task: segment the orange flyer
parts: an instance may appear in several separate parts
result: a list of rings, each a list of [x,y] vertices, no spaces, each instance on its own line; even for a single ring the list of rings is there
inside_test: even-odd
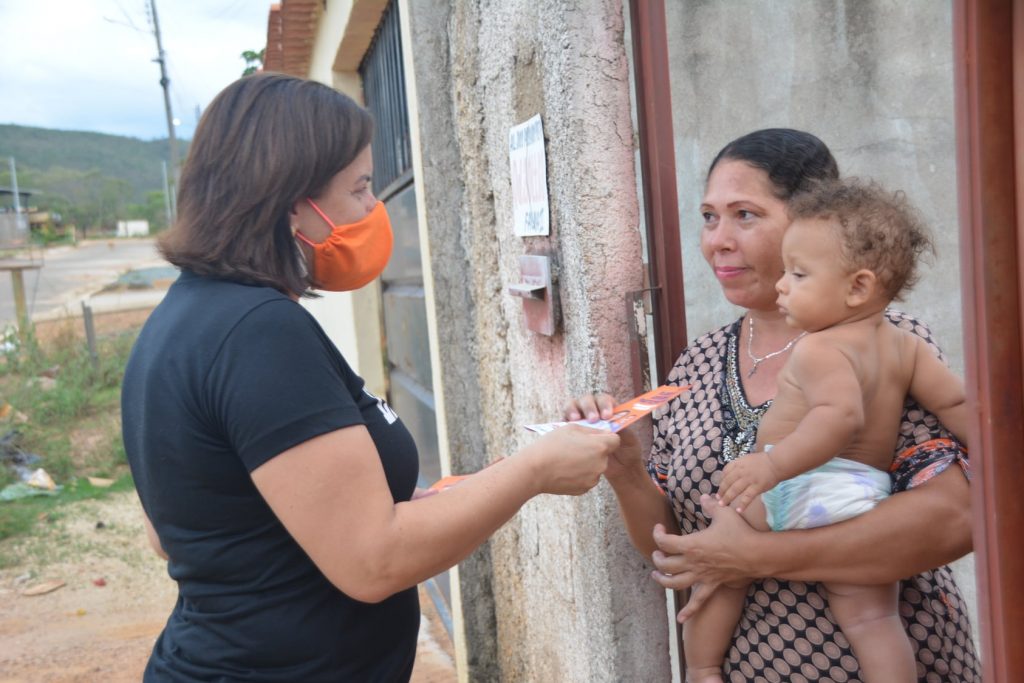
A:
[[[584,419],[572,422],[557,422],[529,425],[525,425],[526,429],[543,434],[569,424],[579,424],[587,427],[609,431],[615,433],[634,423],[654,410],[689,390],[689,385],[679,386],[664,385],[636,397],[615,407],[612,415],[609,419],[590,422]],[[430,491],[441,491],[457,484],[470,475],[450,475],[439,480],[430,487]]]
[[[636,397],[615,407],[612,415],[609,419],[593,421],[579,420],[572,422],[556,422],[532,425],[526,425],[525,428],[539,433],[545,433],[569,424],[579,424],[587,427],[609,431],[615,433],[632,424],[662,405],[670,401],[688,390],[690,385],[678,386],[672,386],[664,385]]]

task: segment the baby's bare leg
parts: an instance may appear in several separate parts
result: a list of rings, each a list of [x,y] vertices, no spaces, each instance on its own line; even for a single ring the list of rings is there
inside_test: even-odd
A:
[[[748,582],[720,586],[699,611],[684,623],[684,652],[687,671],[686,679],[688,683],[719,683],[723,681],[721,667],[731,643],[732,635],[741,616],[749,586]],[[763,503],[759,495],[741,514],[753,528],[763,531],[768,530]]]
[[[844,584],[826,583],[829,605],[835,618],[852,647],[860,665],[862,679],[867,683],[913,683],[917,681],[915,658],[909,640],[898,615],[898,584],[863,586]]]
[[[684,623],[683,640],[687,683],[722,683],[722,666],[734,632],[741,615],[747,591],[747,584],[730,586],[720,585],[700,609]]]

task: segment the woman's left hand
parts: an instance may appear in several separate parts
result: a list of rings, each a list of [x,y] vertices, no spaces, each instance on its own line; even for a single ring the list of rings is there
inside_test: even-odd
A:
[[[701,499],[703,511],[712,521],[707,529],[683,535],[667,533],[662,525],[656,525],[653,534],[654,541],[658,548],[651,557],[657,569],[652,574],[653,579],[667,589],[682,590],[698,586],[691,594],[689,602],[679,614],[679,620],[683,621],[697,611],[718,586],[724,583],[742,583],[755,577],[757,573],[753,563],[756,557],[751,551],[759,535],[733,508],[719,506],[711,496],[703,495]]]
[[[635,431],[638,425],[615,432],[620,436],[620,446],[609,459],[605,477],[614,485],[618,481],[638,476],[646,480],[648,477],[640,442]],[[585,420],[589,421],[610,420],[614,413],[615,399],[608,393],[600,393],[584,395],[571,400],[563,407],[563,419],[570,421]]]
[[[563,419],[568,421],[587,420],[592,422],[602,419],[608,419],[612,417],[615,404],[615,399],[609,394],[601,392],[594,394],[586,394],[568,401],[563,408]]]

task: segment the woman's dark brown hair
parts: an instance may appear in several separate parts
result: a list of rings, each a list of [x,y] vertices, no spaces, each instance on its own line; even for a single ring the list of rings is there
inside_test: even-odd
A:
[[[765,172],[772,186],[776,197],[787,202],[795,195],[809,188],[814,182],[839,179],[838,165],[827,146],[818,137],[804,131],[782,128],[756,130],[742,136],[727,144],[714,159],[708,171],[708,177],[720,161],[727,160],[742,161]]]
[[[323,84],[280,74],[258,73],[233,82],[214,99],[200,120],[183,169],[178,196],[178,220],[171,230],[159,241],[160,252],[173,264],[201,275],[272,287],[288,295],[308,295],[310,284],[290,229],[289,215],[296,202],[321,194],[333,176],[349,165],[370,142],[373,129],[372,116],[349,97]]]

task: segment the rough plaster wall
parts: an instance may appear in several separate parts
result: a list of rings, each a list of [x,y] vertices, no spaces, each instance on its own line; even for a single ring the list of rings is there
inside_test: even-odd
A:
[[[842,174],[872,177],[891,188],[902,189],[924,214],[933,230],[938,256],[933,265],[924,267],[921,282],[900,306],[928,322],[957,372],[963,374],[955,157],[951,3],[932,0],[790,0],[767,3],[756,0],[731,0],[725,3],[694,0],[667,2],[670,61],[687,311],[687,328],[691,337],[736,318],[739,312],[726,302],[699,252],[699,205],[708,166],[721,146],[746,132],[765,127],[789,127],[807,130],[821,137],[837,157]],[[974,571],[972,555],[953,565],[976,624]]]
[[[448,36],[451,8],[448,0],[419,0],[409,3],[409,21],[412,32],[414,62],[423,153],[423,176],[417,179],[424,191],[433,271],[436,316],[439,322],[441,380],[444,387],[451,470],[456,473],[475,471],[488,462],[478,372],[480,358],[477,309],[473,296],[477,288],[466,283],[480,283],[486,271],[467,255],[474,250],[473,233],[463,229],[488,202],[487,197],[465,193],[463,162],[455,138],[455,104],[450,87],[452,75]],[[472,644],[467,653],[468,679],[472,681],[496,680],[498,675],[490,543],[485,544],[459,565],[463,628],[468,642]]]
[[[763,127],[790,127],[808,130],[822,138],[834,152],[843,174],[873,177],[892,189],[903,189],[926,216],[937,238],[938,259],[902,307],[919,315],[931,324],[956,371],[962,372],[952,67],[951,3],[931,0],[791,0],[769,3],[747,0],[718,3],[687,0],[668,4],[668,27],[689,331],[692,336],[735,317],[697,251],[700,222],[698,208],[708,164],[723,144],[746,132]]]
[[[642,287],[626,56],[624,52],[622,8],[618,0],[575,2],[516,0],[412,3],[425,178],[442,361],[454,472],[473,470],[534,440],[520,425],[557,417],[565,397],[600,387],[626,397],[631,384],[623,292]],[[470,656],[477,659],[471,680],[550,681],[667,680],[668,668],[663,596],[636,552],[629,547],[610,490],[604,485],[582,498],[541,497],[531,502],[490,543],[496,628],[494,670],[484,644],[470,636]],[[536,113],[541,113],[545,128],[552,224],[551,237],[520,238],[513,236],[507,131]],[[506,286],[518,281],[518,256],[525,253],[549,254],[556,268],[563,318],[557,335],[549,338],[525,330],[520,300],[505,293]],[[483,562],[462,571],[463,591],[478,579],[476,596],[484,600],[487,580]]]

